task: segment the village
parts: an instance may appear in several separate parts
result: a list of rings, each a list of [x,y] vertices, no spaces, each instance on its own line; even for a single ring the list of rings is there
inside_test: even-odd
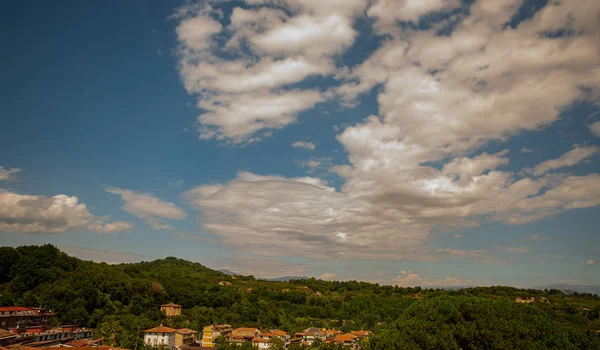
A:
[[[173,328],[161,325],[141,331],[143,335],[143,342],[146,347],[173,350],[200,350],[217,348],[219,344],[227,343],[241,346],[247,342],[257,349],[269,349],[272,343],[280,344],[281,348],[299,347],[303,348],[310,347],[315,343],[332,344],[347,349],[360,350],[362,341],[369,338],[372,333],[364,330],[345,333],[339,330],[314,327],[310,327],[301,332],[291,334],[279,329],[261,329],[250,327],[233,328],[230,324],[213,324],[204,326],[201,331],[185,328]],[[76,325],[57,325],[54,311],[38,307],[9,306],[0,308],[0,349],[24,350],[66,348],[77,350],[81,348],[103,350],[119,350],[110,339],[100,338],[93,329],[80,327]],[[170,303],[161,305],[160,310],[166,318],[181,316],[182,305]]]
[[[219,341],[226,342],[230,344],[241,345],[245,343],[251,343],[256,349],[269,349],[270,345],[277,339],[286,349],[295,344],[305,347],[311,347],[315,342],[332,343],[347,349],[359,350],[362,339],[367,339],[372,333],[368,331],[352,331],[348,333],[344,333],[338,330],[314,327],[310,327],[301,332],[297,332],[292,335],[280,329],[261,330],[257,328],[249,327],[232,328],[230,324],[213,324],[203,327],[201,334],[188,328],[176,329],[161,325],[144,331],[144,344],[153,347],[166,347],[170,350],[210,349],[217,347]],[[182,306],[175,304],[166,304],[161,306],[161,310],[168,317],[181,315]]]

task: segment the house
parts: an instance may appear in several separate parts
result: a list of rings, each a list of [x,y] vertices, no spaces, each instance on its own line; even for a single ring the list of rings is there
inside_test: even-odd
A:
[[[344,334],[336,336],[333,340],[333,342],[344,347],[353,349],[357,349],[358,347],[358,337],[354,335],[347,333],[348,334]]]
[[[160,310],[165,313],[165,315],[169,317],[173,316],[177,316],[181,315],[182,306],[177,304],[171,303],[167,304],[161,305]]]
[[[53,344],[62,344],[73,340],[86,339],[91,339],[94,334],[94,329],[79,328],[75,326],[70,325],[58,327],[60,328],[47,329],[41,326],[37,327],[14,328],[9,331],[17,335],[13,343],[24,343],[31,344],[35,343],[39,347],[51,346]]]
[[[253,338],[258,337],[258,336],[260,332],[257,328],[237,328],[232,330],[231,335],[233,337],[243,337],[248,338],[249,336],[251,340]]]
[[[223,286],[230,286],[232,283],[228,281],[221,281],[217,283],[220,285]]]
[[[371,335],[371,332],[369,331],[352,331],[349,333],[355,336],[360,339],[367,338]]]
[[[149,346],[156,347],[163,345],[168,347],[170,350],[174,350],[175,346],[175,335],[176,329],[175,329],[161,325],[150,329],[144,330],[144,343]]]
[[[229,339],[230,343],[240,345],[248,341],[252,341],[255,338],[257,338],[260,332],[257,328],[237,328],[231,331],[231,335]]]
[[[38,326],[43,327],[47,326],[55,315],[52,311],[47,312],[42,308],[15,306],[8,306],[4,307],[0,307],[0,328],[4,329],[17,328],[15,327],[24,328],[30,326]]]
[[[175,348],[180,349],[184,346],[190,346],[195,344],[197,339],[197,333],[199,332],[186,328],[182,328],[180,329],[176,329],[175,334]]]
[[[271,332],[269,333],[273,334],[273,337],[278,338],[282,340],[287,343],[289,341],[290,337],[287,333],[287,332],[277,329],[274,329],[269,331]]]
[[[327,337],[334,337],[342,334],[342,332],[338,330],[330,329],[332,330],[326,330]]]
[[[212,348],[216,346],[216,340],[220,337],[224,337],[228,338],[231,334],[232,330],[231,326],[227,324],[214,324],[216,325],[211,325],[203,327],[202,344],[201,342],[202,347]]]
[[[266,350],[269,348],[270,340],[271,339],[269,339],[257,337],[252,339],[252,345],[257,348]]]

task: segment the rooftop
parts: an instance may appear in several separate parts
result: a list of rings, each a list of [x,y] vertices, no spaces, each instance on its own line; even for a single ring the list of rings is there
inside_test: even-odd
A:
[[[144,329],[144,333],[172,333],[176,332],[176,329],[160,325],[160,326],[145,330]]]
[[[164,304],[160,306],[163,307],[167,307],[182,308],[182,306],[177,304],[171,303],[167,304]]]

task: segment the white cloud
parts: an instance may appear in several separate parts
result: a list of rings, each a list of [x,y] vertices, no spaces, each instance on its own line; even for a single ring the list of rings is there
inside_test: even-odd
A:
[[[292,146],[296,148],[306,148],[304,149],[314,150],[315,148],[315,144],[311,142],[299,141],[295,141],[297,142],[292,143]]]
[[[597,121],[589,125],[588,126],[591,132],[596,136],[600,136],[600,121]]]
[[[520,153],[531,153],[535,152],[533,150],[526,147],[522,147],[524,148],[521,148]]]
[[[539,164],[534,168],[533,173],[534,175],[539,176],[551,170],[560,168],[573,166],[599,152],[597,147],[575,147],[558,158],[545,161]]]
[[[463,235],[461,234],[455,234],[452,236],[456,239],[460,239],[463,238]]]
[[[520,253],[527,253],[529,252],[529,248],[528,247],[520,246],[496,246],[496,248],[507,252]]]
[[[591,14],[600,10],[600,3],[587,0],[542,10],[515,28],[503,28],[520,6],[520,0],[503,1],[479,1],[471,6],[470,15],[456,25],[451,35],[437,36],[434,28],[423,31],[408,29],[400,35],[388,35],[375,53],[356,67],[338,70],[336,77],[345,81],[334,93],[346,103],[377,86],[378,115],[372,115],[338,133],[337,138],[348,156],[347,162],[329,167],[344,180],[340,188],[334,188],[318,177],[292,178],[241,173],[229,182],[197,187],[185,193],[185,199],[203,214],[203,230],[220,238],[223,243],[241,250],[259,250],[267,255],[292,255],[313,258],[435,260],[457,258],[488,262],[502,262],[485,250],[431,249],[425,243],[434,240],[433,227],[440,227],[447,231],[494,221],[515,224],[532,222],[568,210],[600,205],[600,175],[569,176],[565,174],[544,174],[549,170],[573,164],[589,147],[576,148],[562,160],[542,166],[534,178],[508,169],[509,155],[505,152],[490,154],[480,150],[492,141],[505,141],[518,132],[535,131],[556,121],[566,106],[582,99],[594,104],[600,97],[600,54]],[[230,113],[229,103],[250,104],[249,92],[233,93],[221,86],[217,90],[209,83],[191,86],[218,92],[218,99],[225,101],[225,109],[202,123],[218,126],[207,136],[248,140],[248,131],[259,135],[263,127],[274,128],[289,124],[306,107],[328,97],[323,94],[287,113],[274,107],[266,123],[250,110],[249,116]],[[293,39],[299,47],[287,48],[280,40],[260,47],[261,60],[244,62],[218,62],[234,74],[247,71],[259,77],[252,93],[262,97],[262,82],[271,80],[272,53],[278,53],[283,68],[287,58],[333,72],[330,53],[347,46],[344,35],[328,52],[318,40],[313,54],[306,53],[304,45],[311,32],[304,32]],[[237,38],[255,50],[254,38],[269,38],[272,33],[296,33],[298,20],[292,20],[287,16],[313,16],[312,21],[324,21],[329,15],[312,6],[288,1],[289,11],[251,9],[262,19],[253,22],[253,13],[239,12],[234,27],[246,34]],[[402,2],[405,12],[399,10],[379,11],[387,2],[374,2],[369,10],[384,32],[386,14],[391,21],[404,20],[456,5],[453,1]],[[540,32],[560,29],[561,24],[577,29],[575,34],[552,38]],[[198,81],[204,81],[209,68],[184,74],[184,80],[197,74]],[[330,15],[342,17],[356,14],[355,9],[344,8]],[[287,94],[279,90],[280,85],[267,94]],[[214,102],[209,94],[200,105]]]
[[[16,168],[6,169],[2,166],[0,166],[0,181],[7,180],[11,179],[13,176],[21,171],[21,169]]]
[[[114,233],[122,231],[130,230],[134,227],[133,223],[128,222],[124,221],[113,221],[115,222],[105,223],[106,224],[97,223],[89,226],[91,230],[106,233]]]
[[[129,190],[112,187],[108,187],[105,191],[120,196],[125,203],[121,209],[137,217],[145,220],[148,225],[157,230],[162,229],[172,229],[172,225],[164,224],[160,221],[161,218],[170,219],[183,219],[187,216],[185,212],[179,208],[173,203],[164,201],[157,198],[150,194],[136,192]]]
[[[366,7],[366,2],[353,0],[319,3],[312,1],[247,1],[252,8],[234,7],[226,29],[213,18],[224,15],[215,10],[206,2],[205,6],[187,5],[177,11],[177,17],[181,21],[176,29],[179,42],[179,71],[187,91],[198,96],[198,105],[204,112],[198,117],[200,137],[204,139],[216,139],[238,144],[258,141],[267,135],[270,129],[278,129],[295,122],[300,113],[327,99],[328,93],[317,90],[305,89],[290,90],[287,85],[298,83],[313,75],[330,75],[336,72],[333,56],[340,53],[352,44],[357,34],[352,25],[353,17]]]
[[[436,11],[452,9],[460,6],[460,0],[374,0],[367,13],[369,17],[376,19],[374,26],[382,32],[395,32],[399,30],[396,25],[398,21],[412,21],[417,23],[420,17]]]
[[[107,218],[97,218],[92,215],[85,204],[79,202],[77,197],[61,194],[50,197],[19,194],[0,189],[0,231],[5,232],[48,233],[55,233],[78,229],[110,233],[131,229],[133,225],[125,221],[106,222]]]
[[[325,272],[327,273],[323,273],[317,277],[317,279],[328,280],[332,280],[336,279],[337,276],[336,273],[330,272]]]
[[[406,271],[402,270],[396,277],[392,279],[392,284],[401,287],[413,287],[417,286],[430,287],[462,286],[474,285],[471,280],[462,279],[457,277],[446,277],[442,279],[433,279],[428,277],[424,277],[417,273],[410,271]]]
[[[155,257],[133,253],[113,250],[104,250],[94,249],[72,246],[58,246],[58,248],[67,254],[84,260],[89,260],[97,262],[105,262],[109,264],[132,263],[143,261],[152,261],[156,259]]]

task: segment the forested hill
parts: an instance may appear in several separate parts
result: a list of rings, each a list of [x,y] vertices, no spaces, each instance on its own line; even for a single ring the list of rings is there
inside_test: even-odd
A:
[[[523,290],[510,287],[480,287],[453,291],[385,286],[356,281],[330,282],[313,279],[282,282],[256,280],[251,276],[233,276],[207,268],[203,265],[175,258],[167,258],[150,262],[114,265],[84,261],[67,255],[51,245],[12,248],[0,246],[0,305],[44,306],[57,312],[59,322],[97,328],[99,337],[108,329],[120,329],[116,339],[121,347],[134,348],[141,346],[138,330],[152,327],[159,323],[174,327],[187,327],[198,330],[205,325],[217,322],[264,329],[279,328],[291,333],[313,326],[340,328],[345,331],[363,329],[374,330],[373,349],[421,348],[425,349],[454,348],[581,348],[600,349],[599,330],[600,298],[590,294],[566,295],[557,290]],[[183,305],[183,316],[165,319],[159,310],[160,304],[171,302]],[[528,305],[515,302],[516,297],[534,301]]]

